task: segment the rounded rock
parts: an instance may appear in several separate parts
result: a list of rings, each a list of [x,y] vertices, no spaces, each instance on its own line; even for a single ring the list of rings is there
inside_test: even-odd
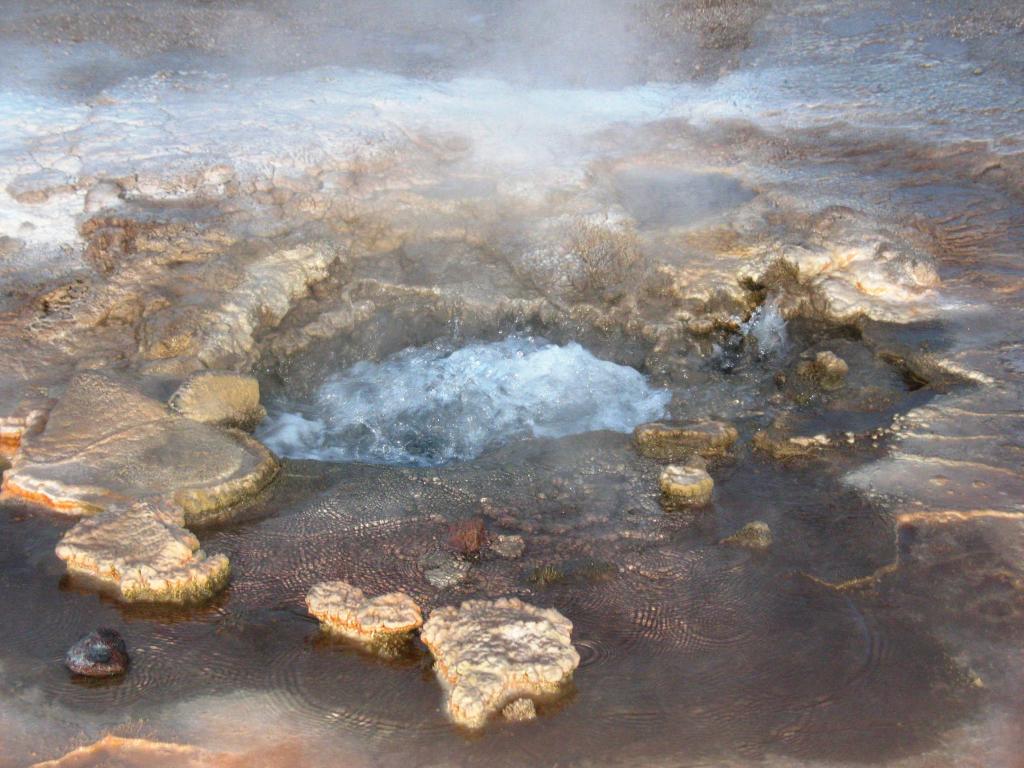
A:
[[[64,662],[66,667],[76,675],[99,678],[116,676],[125,673],[130,662],[124,640],[117,631],[107,628],[100,628],[83,636],[70,647],[65,656]]]
[[[688,466],[670,465],[663,470],[660,477],[660,486],[663,493],[673,504],[689,506],[701,506],[706,504],[710,501],[714,485],[713,480],[706,470],[697,466]]]

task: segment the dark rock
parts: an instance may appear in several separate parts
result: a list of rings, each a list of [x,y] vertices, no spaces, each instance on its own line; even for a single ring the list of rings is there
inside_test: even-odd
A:
[[[129,658],[124,640],[117,631],[107,628],[101,628],[82,637],[71,646],[65,657],[65,664],[74,674],[91,677],[108,677],[122,674],[128,669]]]

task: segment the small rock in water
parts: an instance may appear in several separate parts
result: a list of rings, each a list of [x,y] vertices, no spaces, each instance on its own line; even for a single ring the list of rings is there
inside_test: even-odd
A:
[[[90,677],[109,677],[123,674],[128,668],[129,658],[124,640],[117,631],[107,628],[101,628],[87,634],[74,643],[69,649],[65,657],[65,666],[75,674]]]
[[[806,360],[800,363],[797,369],[798,376],[812,380],[825,390],[836,389],[842,386],[850,367],[846,362],[831,351],[826,350],[817,353],[813,360]]]
[[[738,438],[738,432],[734,426],[723,421],[706,420],[689,422],[667,421],[644,423],[634,429],[634,440],[638,450],[641,454],[650,458],[673,461],[682,460],[695,453],[707,457],[714,457],[723,455],[731,448]]]
[[[307,607],[311,615],[317,618],[325,630],[364,642],[373,642],[387,636],[407,635],[422,625],[423,621],[420,607],[407,595],[398,591],[367,599],[363,591],[344,581],[320,582],[312,587],[306,598]]]
[[[525,542],[522,536],[516,535],[497,535],[490,545],[490,549],[501,558],[508,559],[515,559],[521,556],[525,549]]]
[[[471,564],[449,552],[435,551],[427,554],[420,559],[419,564],[424,571],[424,576],[429,583],[436,588],[443,589],[459,584],[468,576]]]
[[[472,518],[452,522],[449,526],[448,541],[449,547],[457,553],[467,557],[477,557],[483,549],[487,548],[489,540],[484,521],[480,518]]]
[[[502,710],[502,714],[508,721],[519,722],[532,720],[537,718],[536,707],[532,699],[523,697],[515,699],[506,705]]]
[[[690,506],[701,506],[707,504],[710,500],[714,485],[713,480],[706,470],[698,466],[690,466],[670,465],[663,470],[660,477],[660,486],[663,493],[673,505]]]
[[[754,448],[765,453],[778,460],[785,461],[812,458],[820,454],[822,450],[832,446],[832,442],[826,434],[806,435],[790,435],[778,427],[774,426],[765,430],[761,430],[754,434],[752,441]]]
[[[723,545],[739,546],[751,549],[767,549],[772,545],[773,539],[772,533],[768,525],[761,521],[754,521],[745,525],[737,532],[721,541]]]
[[[560,691],[580,662],[580,656],[571,642],[572,623],[556,610],[532,606],[514,598],[503,598],[496,600],[469,600],[456,607],[436,608],[421,630],[421,638],[436,660],[435,671],[446,695],[446,707],[451,720],[469,729],[482,727],[491,715],[503,711],[509,701],[553,694]],[[515,705],[513,712],[522,713],[526,705]]]

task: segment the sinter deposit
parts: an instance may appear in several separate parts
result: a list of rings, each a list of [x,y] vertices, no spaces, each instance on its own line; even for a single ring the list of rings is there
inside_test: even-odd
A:
[[[694,465],[669,465],[660,474],[660,487],[663,493],[674,504],[700,506],[706,504],[710,501],[714,485],[713,479],[704,468]]]
[[[200,547],[198,539],[184,527],[184,514],[177,508],[161,508],[147,503],[139,503],[126,507],[115,507],[83,519],[65,534],[56,548],[56,555],[67,563],[68,572],[94,579],[111,587],[120,598],[129,601],[189,602],[209,597],[226,583],[229,573],[228,558],[222,554],[207,556]]]
[[[693,422],[657,422],[641,424],[634,429],[634,439],[640,453],[651,458],[663,460],[682,460],[693,454],[709,457],[720,456],[728,452],[738,438],[738,432],[732,425],[721,421],[708,420]]]
[[[319,620],[325,630],[363,642],[375,642],[387,636],[407,635],[420,627],[423,622],[420,608],[407,594],[396,592],[367,598],[361,590],[344,581],[321,582],[313,586],[306,597],[306,604],[310,613]]]
[[[502,598],[494,601],[472,600],[464,602],[458,607],[445,607],[433,611],[422,629],[421,637],[434,656],[436,673],[446,692],[447,711],[455,723],[471,728],[481,727],[491,715],[517,699],[540,697],[556,693],[571,676],[581,658],[571,642],[572,623],[556,610],[533,607],[515,598]]]
[[[92,513],[113,505],[128,505],[138,500],[166,500],[180,507],[189,523],[198,522],[255,493],[275,476],[278,461],[259,443],[243,433],[200,423],[173,413],[166,405],[145,395],[120,376],[86,371],[75,376],[51,414],[42,432],[26,435],[2,482],[5,491],[63,512]]]

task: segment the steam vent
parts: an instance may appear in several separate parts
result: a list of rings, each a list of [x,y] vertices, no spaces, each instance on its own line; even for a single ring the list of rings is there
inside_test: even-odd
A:
[[[676,768],[1022,768],[1024,749],[1024,5],[1006,0],[531,0],[6,0],[0,13],[0,766],[122,766]]]

